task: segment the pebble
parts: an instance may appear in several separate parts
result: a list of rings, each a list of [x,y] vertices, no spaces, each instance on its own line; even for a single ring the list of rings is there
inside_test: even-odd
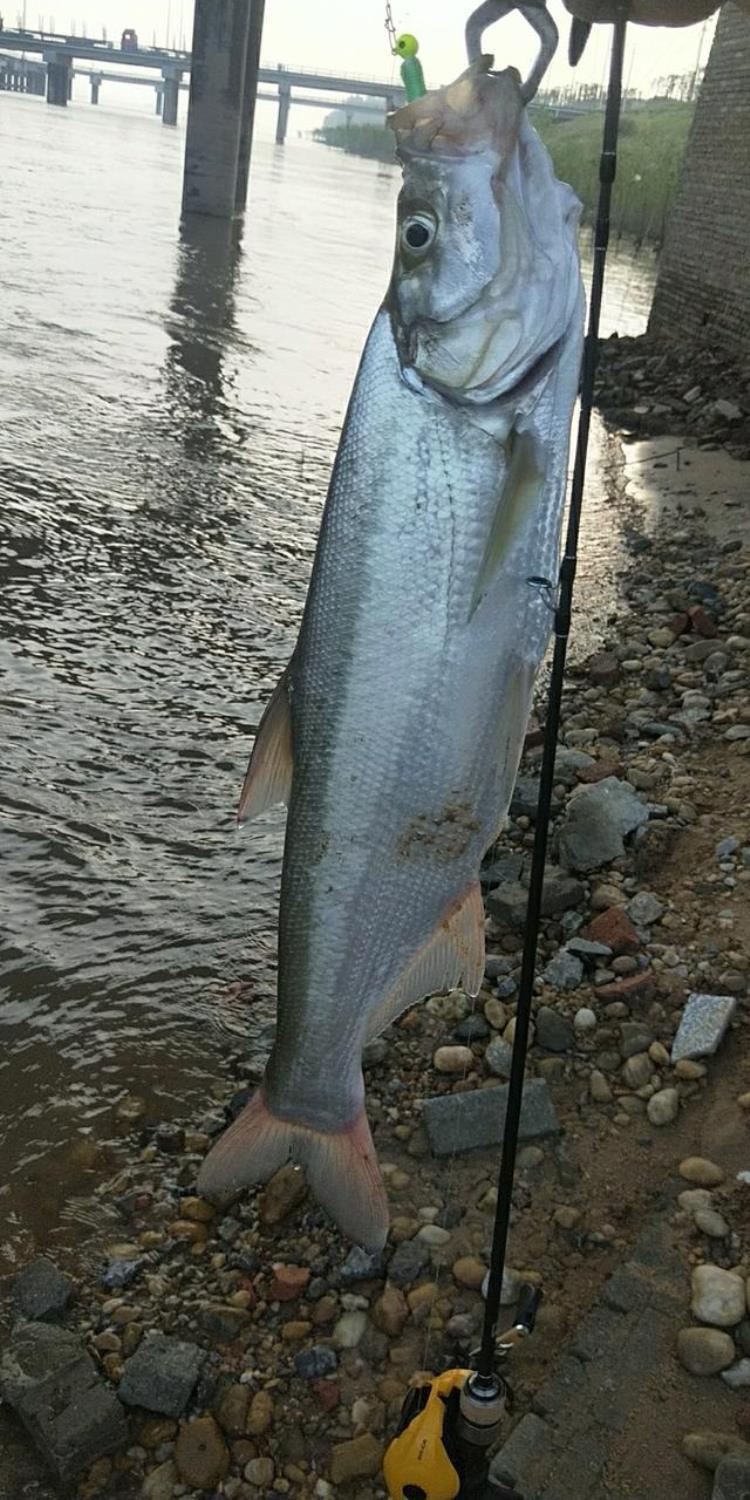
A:
[[[695,1211],[694,1218],[696,1227],[710,1238],[723,1239],[730,1233],[730,1227],[726,1220],[718,1211],[711,1207],[700,1207]]]
[[[458,1259],[452,1264],[452,1273],[454,1278],[460,1285],[473,1290],[477,1290],[482,1286],[487,1270],[486,1266],[475,1257],[465,1256]]]
[[[249,1461],[244,1468],[244,1478],[251,1484],[264,1491],[273,1483],[275,1475],[275,1466],[273,1460],[267,1456],[260,1456]]]
[[[722,1378],[729,1387],[734,1390],[750,1386],[750,1358],[744,1358],[730,1368],[723,1371]]]
[[[734,1433],[722,1433],[704,1429],[686,1435],[683,1441],[683,1451],[688,1458],[699,1466],[713,1472],[727,1455],[736,1453],[750,1458],[750,1446]]]
[[[455,1033],[456,1040],[461,1043],[468,1043],[485,1040],[490,1034],[490,1027],[484,1016],[477,1012],[472,1012],[462,1020],[456,1028]]]
[[[178,1472],[173,1459],[168,1459],[150,1472],[144,1480],[140,1493],[140,1500],[172,1500],[178,1480]]]
[[[627,914],[637,927],[650,927],[664,915],[664,903],[650,891],[639,891],[626,905]]]
[[[389,1281],[385,1286],[383,1293],[376,1301],[373,1308],[373,1320],[376,1326],[390,1337],[398,1337],[402,1330],[409,1316],[409,1307],[402,1291]]]
[[[548,963],[543,972],[542,976],[545,982],[555,989],[564,991],[577,988],[581,983],[583,976],[583,964],[580,958],[568,951],[562,950]]]
[[[609,1103],[613,1099],[612,1090],[604,1074],[597,1069],[593,1069],[589,1081],[590,1092],[593,1100],[598,1103]]]
[[[252,1397],[246,1423],[246,1433],[253,1438],[262,1435],[272,1426],[274,1410],[273,1400],[269,1392],[265,1390],[259,1390]]]
[[[333,1329],[333,1336],[334,1340],[340,1348],[347,1349],[355,1348],[363,1336],[367,1327],[368,1321],[366,1313],[362,1311],[347,1311],[338,1319]]]
[[[494,1038],[485,1051],[485,1062],[492,1073],[503,1078],[509,1078],[511,1069],[513,1052],[513,1048],[500,1038]]]
[[[746,1308],[745,1282],[741,1276],[711,1264],[696,1266],[693,1272],[691,1311],[697,1319],[714,1327],[732,1327],[739,1323],[744,1316]]]
[[[433,1249],[442,1248],[450,1241],[451,1235],[449,1230],[435,1223],[426,1223],[418,1232],[416,1238]]]
[[[713,1188],[722,1184],[725,1179],[725,1173],[718,1165],[705,1158],[694,1156],[684,1159],[679,1166],[679,1174],[685,1180],[698,1187]]]
[[[391,1258],[388,1267],[388,1278],[397,1287],[405,1287],[414,1283],[430,1260],[430,1248],[422,1241],[412,1239],[404,1241],[398,1245]]]
[[[351,1440],[334,1446],[331,1452],[330,1467],[330,1477],[333,1485],[342,1485],[355,1479],[379,1475],[383,1453],[383,1446],[372,1433],[366,1433]]]
[[[542,1006],[537,1010],[535,1020],[537,1042],[542,1049],[558,1053],[569,1051],[574,1043],[573,1028],[569,1020],[558,1011],[548,1006]]]
[[[681,1363],[691,1374],[699,1376],[709,1376],[727,1369],[735,1359],[735,1351],[734,1342],[730,1335],[711,1327],[687,1328],[680,1331],[677,1337],[677,1352]]]
[[[656,1127],[662,1127],[672,1123],[678,1118],[680,1099],[678,1090],[673,1088],[667,1088],[659,1091],[649,1099],[647,1107],[647,1115],[650,1123]]]
[[[581,1007],[575,1014],[573,1021],[573,1027],[576,1032],[584,1034],[595,1030],[597,1025],[597,1017],[594,1011],[587,1007]]]
[[[506,1007],[498,998],[492,997],[485,1002],[484,1009],[485,1016],[490,1026],[495,1030],[500,1031],[504,1030],[508,1020],[508,1012]]]
[[[653,1078],[654,1068],[649,1055],[645,1052],[635,1054],[627,1058],[622,1069],[623,1079],[627,1086],[635,1091],[645,1086]]]
[[[207,1490],[214,1489],[227,1474],[230,1464],[230,1455],[220,1429],[213,1416],[208,1415],[196,1419],[182,1426],[178,1434],[174,1452],[174,1458],[180,1477],[192,1487]]]
[[[458,1045],[446,1045],[438,1048],[433,1057],[433,1065],[439,1072],[447,1074],[466,1074],[473,1062],[473,1053],[469,1047]]]
[[[274,1267],[274,1276],[269,1288],[268,1297],[271,1302],[286,1302],[294,1300],[303,1294],[309,1284],[311,1273],[309,1268],[292,1265],[281,1264]]]
[[[335,1351],[326,1345],[314,1345],[311,1349],[298,1352],[294,1357],[295,1368],[299,1376],[306,1380],[317,1379],[332,1373],[336,1370],[338,1362]]]

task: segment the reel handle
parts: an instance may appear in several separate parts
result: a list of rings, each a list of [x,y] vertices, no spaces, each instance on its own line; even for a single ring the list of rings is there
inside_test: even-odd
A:
[[[520,1290],[514,1327],[524,1330],[526,1334],[530,1334],[534,1328],[538,1312],[542,1299],[542,1288],[524,1282]]]

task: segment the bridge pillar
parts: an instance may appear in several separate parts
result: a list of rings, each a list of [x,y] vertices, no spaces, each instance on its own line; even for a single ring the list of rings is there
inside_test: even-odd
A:
[[[279,83],[279,99],[275,139],[277,145],[284,145],[286,136],[291,102],[291,85]]]
[[[183,186],[182,212],[193,212],[221,218],[234,216],[249,25],[252,0],[195,0],[190,92]]]
[[[47,58],[47,101],[49,105],[66,106],[70,97],[72,86],[72,76],[71,59],[64,56],[57,55]]]
[[[258,71],[264,15],[264,0],[251,0],[243,91],[235,199],[235,213],[243,213],[246,205],[254,122],[254,117],[258,83]]]
[[[164,125],[174,126],[177,124],[179,96],[180,73],[164,73],[163,78],[163,96],[162,121]]]
[[[92,74],[90,79],[91,89],[91,105],[99,105],[99,96],[101,81],[101,75]]]
[[[163,88],[161,85],[157,85],[155,91],[155,112],[158,118],[162,115],[163,107]]]

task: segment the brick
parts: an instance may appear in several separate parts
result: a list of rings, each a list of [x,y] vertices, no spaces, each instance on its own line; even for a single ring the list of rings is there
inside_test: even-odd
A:
[[[709,341],[713,347],[745,354],[750,350],[750,259],[747,253],[747,225],[750,214],[750,92],[746,86],[750,70],[750,25],[746,16],[735,5],[724,5],[721,12],[683,164],[678,200],[668,219],[649,331],[697,343]]]
[[[614,955],[634,954],[639,951],[641,944],[635,927],[625,911],[618,907],[609,907],[594,918],[588,925],[583,934],[585,938],[607,945]]]
[[[596,992],[598,999],[605,1002],[622,1001],[629,1006],[643,1004],[652,997],[655,987],[655,976],[652,970],[646,970],[641,973],[630,976],[622,980],[601,986]]]

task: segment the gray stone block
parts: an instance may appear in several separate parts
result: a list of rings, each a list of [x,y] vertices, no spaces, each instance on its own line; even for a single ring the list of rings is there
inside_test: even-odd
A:
[[[686,1059],[696,1059],[714,1054],[723,1039],[736,1008],[736,1001],[732,996],[692,993],[688,997],[673,1045],[671,1054],[673,1063]]]
[[[574,1335],[569,1347],[569,1352],[579,1359],[586,1361],[599,1361],[621,1341],[626,1325],[622,1314],[600,1304],[594,1307]]]
[[[621,1267],[613,1275],[605,1286],[602,1296],[604,1302],[615,1311],[625,1313],[640,1311],[649,1303],[649,1289],[647,1284],[639,1275],[625,1267]]]
[[[535,1476],[535,1472],[545,1463],[551,1452],[552,1433],[544,1421],[531,1413],[527,1413],[514,1429],[507,1441],[491,1461],[490,1476],[495,1482],[517,1487],[523,1490]]]
[[[39,1256],[16,1275],[12,1284],[12,1293],[18,1312],[23,1318],[33,1321],[59,1321],[64,1315],[72,1299],[74,1287],[72,1282],[47,1257]]]
[[[178,1417],[183,1413],[193,1392],[207,1353],[198,1346],[166,1335],[157,1334],[143,1340],[136,1352],[126,1363],[118,1391],[119,1399],[128,1407],[139,1407],[171,1417]]]
[[[496,1147],[502,1142],[508,1098],[508,1085],[465,1093],[435,1096],[424,1102],[423,1118],[433,1155],[445,1156],[480,1148]],[[520,1140],[534,1140],[559,1133],[560,1129],[555,1108],[545,1079],[530,1079],[525,1085],[521,1115]]]
[[[16,1328],[0,1359],[0,1394],[13,1410],[59,1484],[68,1485],[96,1459],[115,1450],[128,1440],[127,1423],[116,1397],[102,1381],[91,1358],[83,1351],[73,1335],[43,1323],[29,1323]]]
[[[712,1496],[712,1500],[750,1500],[750,1459],[737,1455],[731,1455],[722,1460],[716,1471]]]
[[[586,1408],[586,1401],[582,1399],[587,1392],[588,1374],[585,1364],[580,1360],[565,1354],[556,1363],[551,1374],[532,1399],[532,1407],[536,1414],[544,1418],[554,1425],[567,1430],[570,1424],[569,1410],[570,1406]]]

